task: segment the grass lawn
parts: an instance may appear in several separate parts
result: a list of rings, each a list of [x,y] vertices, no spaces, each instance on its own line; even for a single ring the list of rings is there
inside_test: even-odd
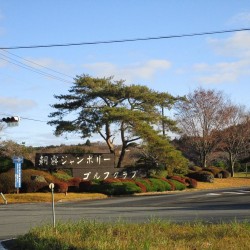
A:
[[[16,247],[11,249],[26,250],[32,250],[36,249],[45,250],[50,249],[99,250],[167,250],[171,249],[176,250],[215,249],[219,250],[224,249],[231,250],[240,249],[244,250],[250,248],[249,244],[250,240],[250,223],[236,223],[206,224],[201,222],[193,223],[177,224],[164,221],[151,221],[141,224],[120,222],[110,223],[101,223],[94,221],[83,221],[75,223],[61,223],[57,224],[56,231],[51,228],[51,226],[47,225],[31,230],[28,234],[19,237],[16,241]]]

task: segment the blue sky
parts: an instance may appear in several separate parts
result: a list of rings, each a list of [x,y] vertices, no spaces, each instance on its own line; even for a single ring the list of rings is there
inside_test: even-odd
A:
[[[58,101],[52,95],[67,93],[73,79],[76,75],[87,74],[101,77],[114,75],[115,79],[125,79],[127,84],[140,84],[145,85],[155,90],[168,92],[173,95],[185,95],[200,86],[209,89],[221,90],[236,104],[241,104],[250,109],[250,86],[249,82],[250,70],[250,31],[211,35],[135,42],[64,47],[6,50],[0,50],[0,119],[7,116],[18,116],[23,117],[17,127],[9,127],[0,132],[1,140],[13,140],[19,143],[25,142],[26,145],[39,146],[82,143],[86,142],[73,135],[66,138],[53,136],[54,127],[47,125],[48,115],[52,110],[50,105]],[[250,0],[212,0],[208,1],[188,0],[129,0],[125,1],[111,0],[70,0],[38,1],[25,0],[21,2],[17,0],[7,1],[0,0],[0,48],[5,47],[101,41],[174,35],[225,30],[250,28]],[[33,72],[37,70],[64,79],[61,81]],[[95,137],[91,140],[101,140],[101,138]],[[33,67],[26,70],[27,65]],[[51,71],[43,67],[55,70]]]

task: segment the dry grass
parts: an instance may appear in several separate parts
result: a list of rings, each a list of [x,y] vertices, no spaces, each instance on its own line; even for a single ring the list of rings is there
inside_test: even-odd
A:
[[[217,178],[214,179],[214,183],[198,182],[197,190],[204,189],[215,189],[224,188],[241,187],[245,186],[243,187],[249,186],[250,188],[250,177],[245,178],[241,177],[234,177],[232,178],[219,179]]]
[[[44,202],[51,202],[52,198],[52,197],[51,193],[22,193],[20,194],[6,194],[5,197],[7,199],[8,203],[15,203]],[[75,200],[100,199],[106,198],[107,196],[103,194],[95,193],[69,193],[66,195],[62,193],[56,193],[55,195],[54,193],[54,198],[55,202],[59,202]]]

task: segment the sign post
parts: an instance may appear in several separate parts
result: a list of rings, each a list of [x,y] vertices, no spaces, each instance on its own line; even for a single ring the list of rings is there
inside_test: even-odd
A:
[[[52,207],[53,221],[53,228],[55,229],[56,228],[55,221],[55,213],[54,198],[54,183],[50,183],[49,186],[50,190],[51,188],[52,198]]]
[[[13,162],[15,165],[15,187],[17,190],[17,195],[19,192],[19,188],[21,188],[22,173],[22,169],[23,157],[18,157],[14,156],[13,158]]]

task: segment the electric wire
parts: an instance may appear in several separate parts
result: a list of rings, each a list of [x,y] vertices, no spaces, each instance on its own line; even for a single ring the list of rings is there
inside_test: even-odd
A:
[[[17,63],[11,62],[11,61],[0,57],[0,59],[8,62],[19,67],[29,70],[44,76],[57,80],[62,81],[66,83],[72,83],[72,82],[65,80],[61,78],[59,78],[50,74],[43,72],[41,72],[41,71],[30,68],[27,66],[21,65]]]
[[[57,76],[51,74],[38,69],[26,64],[5,55],[2,53],[0,53],[0,55],[4,56],[6,58],[0,57],[0,59],[8,62],[16,66],[26,69],[44,76],[57,80],[67,83],[72,83],[72,81],[67,80]],[[73,78],[72,79],[73,81]]]
[[[46,69],[51,71],[62,75],[68,77],[72,79],[73,77],[66,74],[53,69],[42,65],[30,60],[24,58],[8,51],[9,50],[2,50],[7,53],[23,60],[29,63],[31,63],[38,66]]]
[[[233,29],[229,30],[213,31],[208,32],[192,33],[163,36],[154,37],[138,38],[115,40],[100,41],[88,42],[71,43],[59,44],[35,45],[21,46],[0,47],[0,49],[8,50],[25,49],[47,48],[56,47],[66,47],[73,46],[92,45],[105,44],[120,43],[131,42],[144,41],[155,40],[168,39],[177,38],[190,37],[208,35],[221,34],[226,33],[239,32],[246,31],[250,31],[250,28],[243,28],[239,29]]]

